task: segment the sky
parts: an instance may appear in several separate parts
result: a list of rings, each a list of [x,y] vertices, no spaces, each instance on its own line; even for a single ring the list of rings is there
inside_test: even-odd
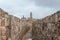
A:
[[[23,16],[25,16],[27,19],[29,16],[30,12],[32,12],[33,18],[40,18],[38,19],[43,18],[56,12],[60,10],[60,0],[0,0],[0,8],[1,8],[10,14],[14,15],[20,18]]]

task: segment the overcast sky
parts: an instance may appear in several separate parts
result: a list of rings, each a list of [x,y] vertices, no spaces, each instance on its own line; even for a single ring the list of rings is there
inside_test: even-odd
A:
[[[6,11],[10,14],[14,15],[18,17],[22,17],[24,14],[25,17],[29,17],[30,10],[31,12],[32,10],[33,18],[42,18],[48,15],[50,15],[59,10],[60,10],[60,0],[0,0],[0,8],[1,8]]]

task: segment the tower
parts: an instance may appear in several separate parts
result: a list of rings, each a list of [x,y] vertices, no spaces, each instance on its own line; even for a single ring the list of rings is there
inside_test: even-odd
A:
[[[32,19],[32,12],[30,12],[30,19]]]

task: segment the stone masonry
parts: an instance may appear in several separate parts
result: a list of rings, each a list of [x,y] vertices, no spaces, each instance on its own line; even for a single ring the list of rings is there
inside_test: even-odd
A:
[[[26,20],[27,19],[23,16],[21,19],[12,15],[11,15],[4,11],[0,8],[0,40],[22,40],[26,38],[24,37],[26,33],[27,34],[30,35],[29,38],[31,35],[32,29],[31,31],[32,25],[32,17]],[[31,14],[30,17],[32,14],[31,12]],[[28,31],[31,30],[30,32]]]
[[[38,19],[37,21],[33,22],[32,30],[33,34],[32,32],[33,39],[31,40],[60,40],[60,11],[59,11],[55,13],[42,19]]]
[[[29,18],[25,18],[24,15],[21,19],[15,16],[9,14],[0,8],[0,40],[30,40],[28,39],[35,40],[60,40],[60,11],[58,11],[55,13],[44,18],[40,19],[34,19],[32,16],[32,12],[30,12],[30,17]]]

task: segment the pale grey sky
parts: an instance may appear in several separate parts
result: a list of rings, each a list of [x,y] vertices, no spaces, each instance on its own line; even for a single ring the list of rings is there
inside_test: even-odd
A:
[[[32,11],[34,19],[35,18],[42,18],[48,15],[50,15],[59,10],[60,10],[60,0],[0,0],[0,8],[1,8],[5,10],[9,13],[18,17],[22,17],[24,14],[25,17],[29,17],[30,10],[31,11]]]

